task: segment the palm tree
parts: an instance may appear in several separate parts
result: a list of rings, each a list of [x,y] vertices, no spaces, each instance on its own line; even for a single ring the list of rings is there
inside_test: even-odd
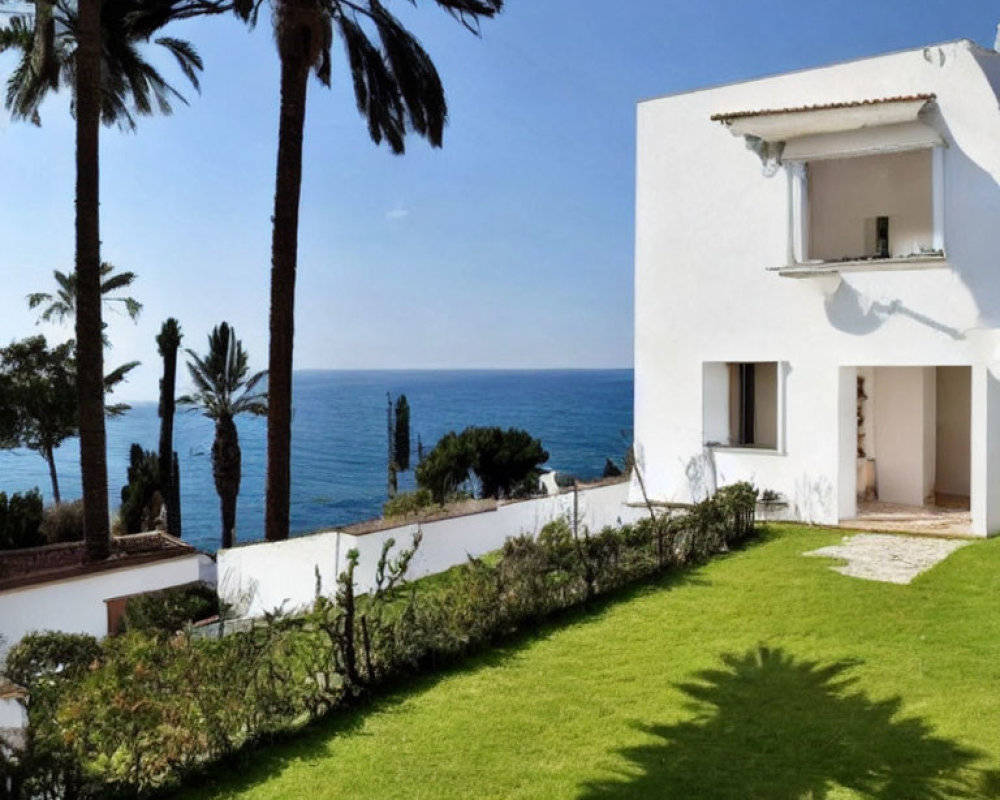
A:
[[[255,373],[248,378],[248,357],[234,331],[223,321],[209,336],[209,352],[202,358],[189,349],[185,350],[190,358],[187,366],[197,391],[177,399],[179,404],[200,408],[203,415],[215,421],[215,436],[212,447],[213,476],[220,503],[222,526],[222,548],[232,547],[234,541],[237,496],[239,492],[241,476],[241,454],[234,417],[242,413],[267,415],[267,391],[255,391],[259,383],[268,374],[264,371]]]
[[[75,272],[66,273],[54,269],[53,273],[57,288],[56,293],[38,292],[27,295],[29,308],[33,309],[47,303],[39,318],[39,322],[53,322],[62,323],[68,318],[75,320],[77,299],[77,277]],[[102,262],[100,269],[102,302],[110,306],[120,305],[131,320],[136,321],[142,309],[142,304],[131,295],[117,295],[113,293],[130,287],[137,277],[134,272],[128,271],[115,273],[115,266],[107,262]],[[110,347],[110,341],[106,335],[102,333],[102,340],[105,347]],[[106,323],[102,322],[102,328],[107,328]]]
[[[40,321],[62,323],[67,317],[75,319],[77,296],[77,280],[75,271],[67,274],[54,269],[53,275],[57,285],[56,293],[38,292],[27,295],[29,308],[33,309],[43,304],[48,304],[41,313]],[[102,262],[100,269],[102,302],[109,305],[120,305],[131,320],[136,321],[142,309],[142,304],[130,295],[113,295],[114,292],[131,287],[137,276],[133,271],[115,272],[115,266],[107,262]]]
[[[266,535],[269,540],[286,539],[289,525],[293,330],[299,208],[302,165],[302,146],[308,79],[311,71],[327,87],[331,78],[330,52],[335,30],[345,47],[358,110],[366,119],[370,136],[377,145],[385,139],[394,153],[403,153],[406,133],[413,132],[427,139],[432,146],[440,147],[447,110],[442,84],[432,61],[420,44],[378,0],[271,0],[275,38],[281,66],[279,133],[272,239],[271,303],[270,312],[268,450],[266,510]],[[481,18],[491,18],[502,9],[503,0],[434,0],[476,35]],[[252,23],[256,21],[256,4],[237,4],[236,12]]]
[[[100,15],[102,82],[100,88],[100,115],[103,123],[129,130],[136,128],[136,115],[171,114],[171,100],[187,101],[142,55],[140,45],[151,40],[153,34],[168,22],[202,13],[220,13],[231,5],[198,0],[102,0]],[[39,108],[50,91],[56,91],[63,85],[73,86],[81,9],[67,0],[52,3],[35,0],[34,22],[27,16],[15,16],[0,34],[0,51],[17,50],[21,56],[7,83],[5,104],[14,118],[28,120],[37,125],[41,123]],[[151,41],[169,50],[183,73],[195,88],[199,87],[197,72],[203,67],[200,57],[188,42],[170,37],[159,37]]]
[[[8,81],[6,104],[14,117],[40,123],[38,110],[45,96],[63,84],[72,87],[76,129],[76,273],[77,279],[76,326],[81,463],[87,559],[100,561],[110,554],[103,378],[103,325],[101,315],[101,275],[99,215],[99,130],[101,121],[127,128],[134,126],[134,115],[153,114],[153,100],[161,113],[170,113],[169,97],[180,96],[140,56],[136,44],[148,41],[157,30],[174,20],[228,10],[232,5],[212,0],[79,0],[75,10],[66,1],[35,0],[36,14],[0,32],[0,52],[13,47],[21,50],[22,58]],[[196,71],[201,69],[201,61],[187,43],[157,40],[173,53],[183,73],[197,88]]]

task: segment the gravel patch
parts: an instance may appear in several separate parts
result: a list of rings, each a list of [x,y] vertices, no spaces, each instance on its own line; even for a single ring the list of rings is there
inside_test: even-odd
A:
[[[934,538],[925,536],[915,537],[874,534],[859,534],[844,537],[842,543],[808,552],[803,555],[825,557],[846,560],[846,564],[831,566],[832,570],[851,577],[901,584],[908,584],[918,575],[928,570],[946,558],[953,552],[971,543],[963,540]]]

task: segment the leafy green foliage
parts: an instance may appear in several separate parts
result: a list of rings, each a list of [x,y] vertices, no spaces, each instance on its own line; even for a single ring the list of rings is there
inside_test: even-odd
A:
[[[535,493],[540,472],[539,466],[548,460],[548,453],[543,448],[540,441],[530,436],[526,431],[511,428],[505,431],[497,427],[466,429],[472,440],[476,456],[472,469],[481,483],[481,496],[497,498],[524,497]]]
[[[49,349],[44,336],[35,336],[0,348],[0,405],[4,410],[0,415],[4,427],[0,432],[0,447],[24,447],[37,452],[49,463],[54,501],[60,501],[57,475],[55,471],[54,452],[59,445],[77,432],[76,375],[73,343],[68,342]]]
[[[435,503],[444,503],[448,495],[465,485],[469,478],[469,474],[475,459],[475,454],[470,445],[469,440],[452,431],[444,435],[418,465],[416,471],[416,478],[419,486],[431,492]]]
[[[431,491],[436,502],[443,503],[447,495],[466,484],[473,474],[480,485],[480,497],[505,498],[529,496],[535,492],[540,471],[539,466],[548,460],[548,454],[539,441],[523,430],[511,428],[506,430],[496,427],[468,427],[459,434],[448,432],[418,465],[416,472],[418,485]]]
[[[144,450],[138,443],[132,443],[129,453],[130,459],[127,471],[127,484],[121,488],[121,498],[122,504],[119,512],[125,533],[130,534],[153,530],[158,516],[162,499],[160,492],[159,462],[157,453]]]
[[[383,506],[382,512],[384,517],[410,516],[435,505],[431,491],[425,488],[420,488],[412,492],[404,492],[390,498]]]
[[[43,517],[43,507],[41,495],[37,488],[23,494],[15,493],[8,497],[6,493],[0,491],[0,550],[36,547],[46,543],[40,529]]]
[[[29,726],[26,751],[20,754],[14,777],[20,790],[20,798],[52,797],[57,798],[101,798],[101,788],[90,782],[85,775],[83,767],[67,745],[65,733],[57,717],[59,710],[78,688],[87,672],[101,656],[101,645],[93,636],[50,632],[29,633],[9,650],[3,671],[11,681],[27,690]],[[16,794],[12,800],[19,800]]]
[[[220,611],[218,597],[213,587],[203,584],[196,584],[191,586],[179,587],[141,595],[128,600],[122,620],[122,631],[140,631],[152,635],[172,635],[189,624],[218,615]]]
[[[0,350],[0,448],[26,447],[40,454],[49,465],[54,502],[61,502],[53,452],[64,440],[77,434],[79,427],[77,401],[77,367],[73,340],[49,349],[44,335],[13,342]],[[131,362],[118,368],[105,377],[105,391],[110,393],[138,362]],[[125,410],[128,406],[117,405],[106,408],[110,415]]]
[[[51,544],[67,542],[82,541],[84,537],[84,512],[82,499],[69,502],[64,502],[44,508],[40,531],[46,542]]]

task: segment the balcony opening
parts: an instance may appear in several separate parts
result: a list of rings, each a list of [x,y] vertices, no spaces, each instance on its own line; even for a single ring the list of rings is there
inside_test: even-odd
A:
[[[916,258],[942,255],[941,237],[935,226],[935,171],[933,149],[925,148],[911,151],[812,161],[806,165],[807,205],[799,223],[807,232],[803,262],[833,262]]]

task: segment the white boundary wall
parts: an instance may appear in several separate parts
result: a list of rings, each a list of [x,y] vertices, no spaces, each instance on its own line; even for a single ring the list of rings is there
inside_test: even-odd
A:
[[[158,590],[211,578],[211,559],[204,554],[193,553],[187,556],[99,572],[12,589],[0,592],[0,634],[4,641],[0,642],[0,665],[7,649],[29,632],[51,630],[63,632],[89,634],[101,639],[108,631],[106,600],[138,593]]]
[[[236,616],[257,617],[274,610],[292,611],[309,606],[315,600],[318,573],[323,595],[333,596],[337,575],[347,566],[346,553],[355,547],[361,554],[355,576],[356,591],[363,594],[373,589],[377,562],[385,540],[394,539],[398,548],[410,546],[419,524],[415,523],[356,536],[333,530],[273,543],[263,542],[218,552],[218,590],[220,599],[233,605]],[[434,574],[500,548],[508,538],[524,534],[536,535],[545,524],[560,517],[572,518],[574,497],[573,492],[499,505],[495,510],[421,523],[423,538],[406,577],[413,579]],[[629,489],[628,481],[578,491],[578,523],[595,532],[608,525],[632,522],[649,513],[643,508],[626,505]]]

